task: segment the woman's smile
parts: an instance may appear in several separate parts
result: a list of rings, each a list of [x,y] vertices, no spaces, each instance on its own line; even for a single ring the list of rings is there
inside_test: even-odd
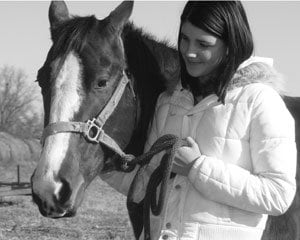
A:
[[[186,62],[185,60],[187,70],[191,75],[195,75],[195,74],[192,73],[196,71],[196,75],[198,75],[197,74],[201,69],[202,67],[203,69],[204,63],[197,61],[186,60]]]

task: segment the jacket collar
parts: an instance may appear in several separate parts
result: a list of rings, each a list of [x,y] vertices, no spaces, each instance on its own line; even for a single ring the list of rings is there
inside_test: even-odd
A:
[[[209,95],[203,99],[189,110],[187,113],[187,115],[191,115],[193,114],[207,109],[221,104],[218,100],[218,98],[216,94],[211,94]]]
[[[181,88],[177,88],[174,92],[171,98],[171,104],[175,107],[171,107],[170,112],[172,114],[177,114],[177,107],[179,107],[183,109],[185,109],[187,115],[191,115],[200,111],[202,111],[210,107],[212,107],[220,104],[222,103],[218,102],[218,98],[216,94],[211,94],[206,97],[199,102],[198,104],[194,105],[194,98],[192,93],[189,90]]]

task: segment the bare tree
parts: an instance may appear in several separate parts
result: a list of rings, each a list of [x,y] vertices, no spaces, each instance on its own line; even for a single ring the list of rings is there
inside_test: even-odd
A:
[[[5,131],[24,138],[33,137],[39,137],[41,132],[42,126],[40,114],[39,112],[37,88],[33,84],[26,81],[27,77],[23,71],[13,67],[5,66],[0,69],[0,131]]]

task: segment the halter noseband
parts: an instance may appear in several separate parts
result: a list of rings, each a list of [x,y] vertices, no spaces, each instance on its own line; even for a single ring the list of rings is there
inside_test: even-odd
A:
[[[103,129],[104,124],[114,111],[118,104],[123,94],[128,83],[131,90],[135,99],[135,94],[132,85],[125,72],[124,71],[122,77],[119,83],[109,101],[97,117],[87,121],[86,123],[82,122],[59,122],[51,123],[44,129],[41,141],[44,143],[45,139],[49,136],[54,134],[66,132],[79,133],[83,134],[86,139],[90,142],[97,143],[101,143],[105,145],[122,157],[126,157],[127,156],[119,146],[114,139],[107,135]]]

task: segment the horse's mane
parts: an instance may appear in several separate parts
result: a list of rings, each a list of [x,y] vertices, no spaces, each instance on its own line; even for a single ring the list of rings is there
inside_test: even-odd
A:
[[[179,79],[179,64],[177,51],[166,42],[164,41],[157,41],[154,37],[149,34],[144,33],[142,29],[135,27],[131,22],[124,26],[123,35],[123,40],[127,62],[129,70],[137,81],[137,91],[141,100],[141,122],[139,134],[142,134],[136,137],[141,140],[133,147],[135,150],[134,154],[140,154],[143,150],[143,146],[136,146],[139,144],[143,145],[146,139],[146,135],[149,123],[153,116],[157,99],[160,93],[167,90],[171,93],[174,89]]]

